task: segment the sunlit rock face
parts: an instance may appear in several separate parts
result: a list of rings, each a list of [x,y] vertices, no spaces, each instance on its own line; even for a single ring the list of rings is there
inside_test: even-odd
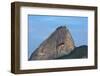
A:
[[[71,34],[67,28],[68,27],[62,26],[61,26],[57,28],[47,39],[40,44],[38,48],[34,51],[29,59],[30,60],[48,60],[57,58],[61,56],[69,54],[75,47],[73,39],[71,35]]]

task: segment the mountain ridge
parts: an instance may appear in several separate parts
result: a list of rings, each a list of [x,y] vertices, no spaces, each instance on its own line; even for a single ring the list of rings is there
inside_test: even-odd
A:
[[[88,58],[88,46],[86,45],[82,45],[78,47],[74,47],[76,48],[74,49],[73,50],[70,54],[66,55],[56,58],[57,59],[75,59],[84,58]]]

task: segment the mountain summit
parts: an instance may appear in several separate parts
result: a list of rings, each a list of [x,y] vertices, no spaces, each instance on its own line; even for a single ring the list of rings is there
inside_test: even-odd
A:
[[[46,40],[42,42],[39,46],[32,54],[29,59],[30,60],[45,60],[54,59],[64,55],[68,55],[70,52],[71,54],[71,50],[72,52],[75,47],[73,39],[71,35],[71,34],[66,26],[61,26],[57,28]]]

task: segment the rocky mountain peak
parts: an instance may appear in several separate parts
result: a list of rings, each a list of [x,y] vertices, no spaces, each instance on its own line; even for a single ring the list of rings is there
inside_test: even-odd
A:
[[[57,29],[57,30],[64,29],[66,30],[66,26],[59,26]]]
[[[71,35],[71,34],[66,26],[61,26],[57,28],[46,40],[42,42],[38,48],[33,52],[29,60],[45,60],[58,58],[58,57],[69,54],[75,47],[73,46],[75,46],[74,43],[73,39]]]

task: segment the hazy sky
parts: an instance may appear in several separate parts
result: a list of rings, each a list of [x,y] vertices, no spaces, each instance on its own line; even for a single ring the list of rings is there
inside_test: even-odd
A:
[[[48,38],[48,35],[49,37],[51,33],[56,30],[57,27],[65,25],[63,26],[66,26],[68,28],[74,40],[75,44],[75,46],[87,45],[88,43],[87,44],[88,36],[87,38],[88,34],[88,17],[71,16],[62,16],[64,17],[60,16],[51,16],[35,15],[29,15],[28,18],[28,54],[30,58],[31,53],[47,38]]]

